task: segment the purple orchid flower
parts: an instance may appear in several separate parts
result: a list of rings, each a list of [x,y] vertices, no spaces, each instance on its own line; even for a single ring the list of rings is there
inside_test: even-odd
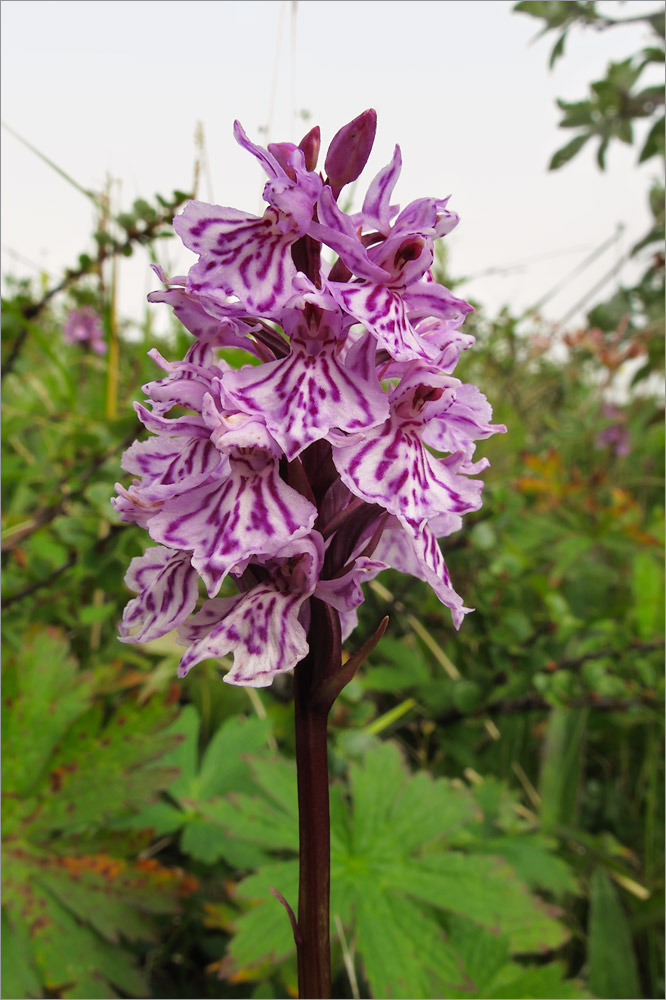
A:
[[[79,309],[70,311],[67,316],[63,328],[63,337],[66,344],[73,344],[77,343],[89,346],[93,352],[100,355],[106,353],[107,347],[104,337],[104,333],[101,320],[98,314],[90,306],[85,306]]]
[[[299,145],[278,142],[265,149],[252,143],[236,122],[236,141],[259,161],[266,173],[263,217],[192,200],[174,222],[177,234],[199,258],[186,276],[169,280],[156,268],[165,287],[149,296],[151,302],[166,302],[195,339],[183,361],[172,363],[151,352],[165,376],[144,386],[147,400],[135,408],[151,437],[128,448],[122,467],[135,478],[128,488],[119,485],[114,505],[120,518],[144,526],[156,545],[131,563],[125,582],[137,595],[127,606],[121,627],[122,642],[147,642],[176,628],[185,650],[178,670],[181,676],[206,657],[234,657],[225,681],[262,687],[303,660],[312,646],[316,606],[326,605],[348,636],[363,598],[362,585],[389,566],[429,582],[459,628],[467,609],[453,588],[438,540],[461,528],[462,515],[480,508],[482,484],[476,477],[488,463],[474,457],[476,442],[506,429],[492,422],[491,407],[479,390],[452,375],[460,354],[474,343],[459,327],[472,307],[432,280],[434,243],[459,222],[446,199],[422,198],[402,209],[391,202],[401,169],[400,149],[372,181],[359,213],[347,216],[336,202],[342,188],[360,175],[374,141],[376,114],[368,110],[338,132],[325,158],[324,174],[316,173],[320,130],[312,129]],[[246,363],[233,370],[222,355],[229,346],[246,351]],[[235,596],[217,596],[227,577],[238,587]],[[209,597],[200,604],[199,579],[204,582]],[[322,247],[338,256],[330,266]]]

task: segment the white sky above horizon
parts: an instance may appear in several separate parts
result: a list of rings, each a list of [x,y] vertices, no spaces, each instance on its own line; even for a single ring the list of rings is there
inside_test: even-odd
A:
[[[575,272],[542,310],[548,321],[559,322],[609,272],[649,227],[647,196],[657,161],[636,167],[639,147],[610,147],[606,173],[598,171],[591,144],[571,164],[552,174],[546,170],[551,154],[575,133],[559,129],[555,98],[584,99],[590,81],[603,75],[608,61],[623,59],[651,40],[646,27],[634,25],[603,32],[571,31],[565,56],[550,73],[547,64],[555,35],[530,44],[541,22],[511,12],[513,4],[504,0],[352,0],[302,0],[295,6],[282,0],[193,0],[189,2],[2,0],[3,120],[87,189],[102,190],[109,175],[118,181],[120,207],[191,186],[197,121],[203,124],[208,165],[199,189],[200,199],[260,213],[263,176],[256,162],[232,140],[232,123],[238,117],[253,142],[299,140],[312,124],[321,124],[324,150],[337,129],[367,107],[375,107],[379,118],[376,144],[359,186],[359,200],[373,175],[390,160],[395,142],[402,147],[403,171],[394,196],[403,206],[416,197],[450,195],[462,222],[446,240],[451,274],[471,277],[456,292],[476,299],[493,314],[506,304],[514,314],[531,307],[570,272]],[[2,260],[4,274],[35,276],[41,269],[56,279],[92,244],[92,204],[4,129],[2,151]],[[141,250],[120,265],[120,313],[138,320],[145,312],[145,293],[158,285]],[[159,252],[168,273],[184,273],[192,257],[172,240]],[[621,18],[660,8],[661,3],[631,0],[600,5]],[[638,271],[626,263],[587,305],[609,296],[620,281],[629,282]],[[581,263],[622,225],[623,236],[592,266],[581,272]]]

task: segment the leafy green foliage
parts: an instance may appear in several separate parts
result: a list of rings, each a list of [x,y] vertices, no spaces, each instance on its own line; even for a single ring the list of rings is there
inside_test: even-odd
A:
[[[64,997],[116,996],[113,987],[138,995],[147,995],[147,986],[124,942],[149,939],[156,934],[150,917],[177,912],[179,894],[195,884],[182,873],[141,857],[146,838],[119,837],[104,829],[116,818],[127,814],[167,785],[176,773],[158,760],[175,742],[164,730],[174,711],[156,700],[141,707],[128,704],[105,720],[100,705],[93,701],[90,680],[81,676],[62,636],[54,630],[35,630],[20,654],[8,661],[3,678],[2,746],[4,763],[3,804],[3,929],[7,932],[3,948],[3,997],[41,996],[46,989]]]
[[[372,996],[434,996],[446,988],[464,989],[466,980],[464,960],[447,935],[447,921],[452,915],[504,936],[504,954],[548,953],[560,947],[568,936],[555,908],[546,905],[526,886],[547,883],[558,895],[575,887],[567,868],[553,856],[545,844],[524,833],[527,850],[523,881],[502,856],[504,846],[523,865],[519,835],[511,841],[484,836],[483,811],[471,789],[421,773],[410,775],[399,752],[392,744],[374,744],[349,769],[348,787],[338,782],[332,789],[332,911],[356,946]],[[249,976],[253,967],[261,974],[266,962],[285,961],[294,949],[289,920],[268,892],[273,885],[290,901],[297,895],[297,861],[287,856],[264,865],[237,885],[233,894],[238,905],[254,904],[234,920],[235,932],[222,967],[226,977]],[[293,834],[297,825],[294,766],[283,760],[258,757],[250,762],[257,793],[230,796],[225,834],[275,854],[293,854],[298,847]]]
[[[150,806],[132,818],[131,825],[138,829],[152,828],[155,834],[160,835],[182,832],[181,846],[183,851],[197,860],[209,864],[223,859],[232,866],[240,868],[255,867],[267,858],[264,851],[226,838],[227,819],[232,809],[226,797],[251,783],[251,772],[245,756],[265,747],[270,730],[269,719],[232,717],[220,726],[207,746],[199,765],[198,761],[199,717],[194,706],[187,706],[169,733],[183,738],[178,747],[163,758],[162,763],[177,766],[180,775],[169,787],[169,799]],[[297,842],[297,828],[290,831],[293,842]],[[284,789],[289,795],[294,791],[289,787]]]
[[[599,141],[597,152],[597,163],[603,171],[606,166],[606,152],[613,138],[631,145],[634,140],[633,122],[638,119],[653,118],[658,109],[664,102],[663,86],[649,86],[636,89],[639,78],[648,62],[640,58],[630,58],[618,63],[610,63],[605,77],[592,83],[590,98],[576,102],[557,101],[564,115],[560,123],[561,128],[578,128],[583,130],[571,142],[554,154],[550,164],[550,170],[557,169],[578,153],[589,139],[596,137]],[[655,155],[663,154],[663,115],[656,119],[643,145],[638,162],[643,162]]]

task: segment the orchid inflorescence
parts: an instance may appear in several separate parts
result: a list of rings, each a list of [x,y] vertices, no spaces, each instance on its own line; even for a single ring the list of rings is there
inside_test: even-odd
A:
[[[165,288],[148,296],[152,302],[166,302],[196,339],[182,361],[168,362],[156,349],[149,353],[167,375],[143,387],[151,407],[136,403],[137,415],[153,436],[128,448],[122,467],[138,478],[113,501],[120,519],[143,525],[157,545],[132,561],[125,582],[138,596],[127,605],[120,630],[123,642],[146,643],[175,629],[186,650],[178,666],[181,677],[203,659],[234,656],[226,682],[259,687],[296,666],[307,654],[311,597],[320,599],[340,614],[343,639],[353,630],[364,583],[389,566],[429,582],[459,628],[467,609],[453,587],[437,540],[459,529],[462,515],[480,508],[482,483],[473,477],[487,466],[487,459],[473,461],[475,442],[505,428],[491,423],[491,407],[479,390],[451,375],[461,354],[475,339],[459,330],[471,307],[433,279],[434,242],[459,222],[447,199],[419,198],[401,211],[390,202],[401,168],[400,148],[371,183],[359,213],[345,214],[337,202],[341,189],[360,175],[373,145],[377,115],[370,109],[337,132],[325,158],[324,175],[316,171],[320,144],[319,128],[312,129],[299,144],[254,145],[237,122],[233,131],[239,144],[257,158],[269,177],[262,194],[268,206],[261,217],[192,200],[174,221],[177,235],[199,257],[186,277],[168,279],[157,269]],[[233,369],[219,351],[238,347],[248,354],[245,366]],[[216,597],[227,575],[238,585],[236,596]],[[197,611],[200,578],[209,594]]]

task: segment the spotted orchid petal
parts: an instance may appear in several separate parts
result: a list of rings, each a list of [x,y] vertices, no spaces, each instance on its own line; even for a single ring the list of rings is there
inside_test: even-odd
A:
[[[217,347],[239,347],[252,353],[257,354],[256,347],[246,334],[250,331],[247,326],[242,327],[232,316],[217,316],[206,311],[201,298],[181,287],[172,287],[152,292],[148,296],[148,300],[153,303],[163,302],[171,306],[177,319],[199,340]]]
[[[333,459],[343,481],[352,493],[372,504],[378,504],[402,519],[408,519],[421,524],[442,512],[460,514],[479,509],[482,483],[457,474],[460,456],[449,459],[436,459],[424,446],[421,440],[423,395],[419,398],[418,389],[410,392],[397,390],[391,396],[391,415],[380,431],[368,438],[356,435],[344,444],[333,444]],[[439,390],[441,406],[454,397],[454,388]],[[432,387],[426,386],[425,393]]]
[[[312,537],[284,548],[282,555],[290,557],[279,569],[274,566],[271,578],[237,597],[207,601],[199,613],[180,629],[180,641],[190,646],[180,661],[178,672],[182,678],[197,663],[207,658],[234,655],[233,667],[223,680],[231,684],[258,687],[269,686],[276,674],[291,670],[308,652],[306,632],[299,618],[304,603],[314,591],[323,553],[323,545]]]
[[[198,597],[198,574],[190,564],[189,555],[159,546],[149,548],[143,556],[132,559],[124,581],[127,587],[140,595],[128,603],[119,629],[121,641],[128,643],[144,643],[163,636],[181,624],[194,610]]]
[[[291,246],[301,234],[297,227],[284,231],[284,221],[277,210],[269,207],[261,218],[234,210],[192,201],[174,221],[174,227],[185,245],[199,255],[199,261],[190,270],[188,277],[188,290],[223,306],[227,305],[229,296],[235,296],[247,313],[279,318],[280,309],[292,294],[291,283],[297,271],[290,253]]]
[[[400,147],[396,145],[391,163],[382,169],[373,180],[370,185],[363,203],[362,212],[363,221],[369,228],[374,227],[377,231],[385,236],[389,234],[391,226],[391,219],[398,209],[391,209],[390,200],[401,171],[402,161]]]
[[[251,458],[232,460],[230,476],[222,479],[217,478],[206,484],[165,502],[161,510],[151,518],[148,527],[152,538],[162,544],[192,553],[192,564],[201,576],[211,597],[215,596],[227,574],[258,553],[269,555],[275,553],[288,542],[306,535],[312,527],[317,515],[317,509],[279,477],[277,463],[273,461],[258,470],[253,467]]]
[[[465,615],[473,609],[464,607],[463,600],[452,587],[450,576],[436,535],[429,525],[418,524],[412,521],[404,521],[400,524],[395,523],[384,532],[374,554],[374,559],[381,560],[392,568],[425,581],[434,591],[441,602],[450,609],[455,627],[459,628]]]
[[[142,497],[150,501],[164,500],[199,486],[212,475],[220,477],[229,473],[230,467],[228,458],[217,449],[209,437],[192,438],[160,435],[141,442],[134,442],[123,456],[121,465],[127,472],[142,478],[140,492]]]
[[[390,273],[371,260],[352,219],[340,210],[330,188],[324,187],[318,200],[318,214],[319,222],[313,221],[308,228],[309,235],[327,245],[337,253],[354,274],[371,281],[382,282],[390,279]]]
[[[446,410],[429,414],[424,425],[422,437],[425,443],[439,451],[452,453],[461,452],[468,457],[473,453],[476,440],[485,439],[496,433],[505,433],[507,428],[503,425],[490,423],[492,416],[492,409],[486,398],[475,385],[459,384],[455,390],[455,397]],[[482,471],[479,467],[474,471]]]
[[[371,381],[366,381],[339,360],[335,341],[325,341],[316,353],[309,353],[307,342],[292,337],[292,351],[288,358],[254,368],[245,368],[224,377],[223,389],[227,406],[235,405],[249,413],[262,414],[267,427],[290,461],[314,441],[326,437],[332,428],[350,433],[382,424],[388,415],[388,401],[374,373]]]
[[[362,602],[364,597],[361,585],[373,579],[381,571],[388,568],[389,564],[374,558],[360,556],[354,560],[353,566],[344,574],[332,579],[319,580],[315,592],[315,596],[336,608],[339,612],[346,613],[354,611]]]
[[[387,285],[330,282],[329,290],[340,307],[355,317],[375,338],[379,346],[384,348],[397,361],[425,360],[435,360],[440,353],[437,346],[420,337],[409,321],[406,307],[400,292]]]

